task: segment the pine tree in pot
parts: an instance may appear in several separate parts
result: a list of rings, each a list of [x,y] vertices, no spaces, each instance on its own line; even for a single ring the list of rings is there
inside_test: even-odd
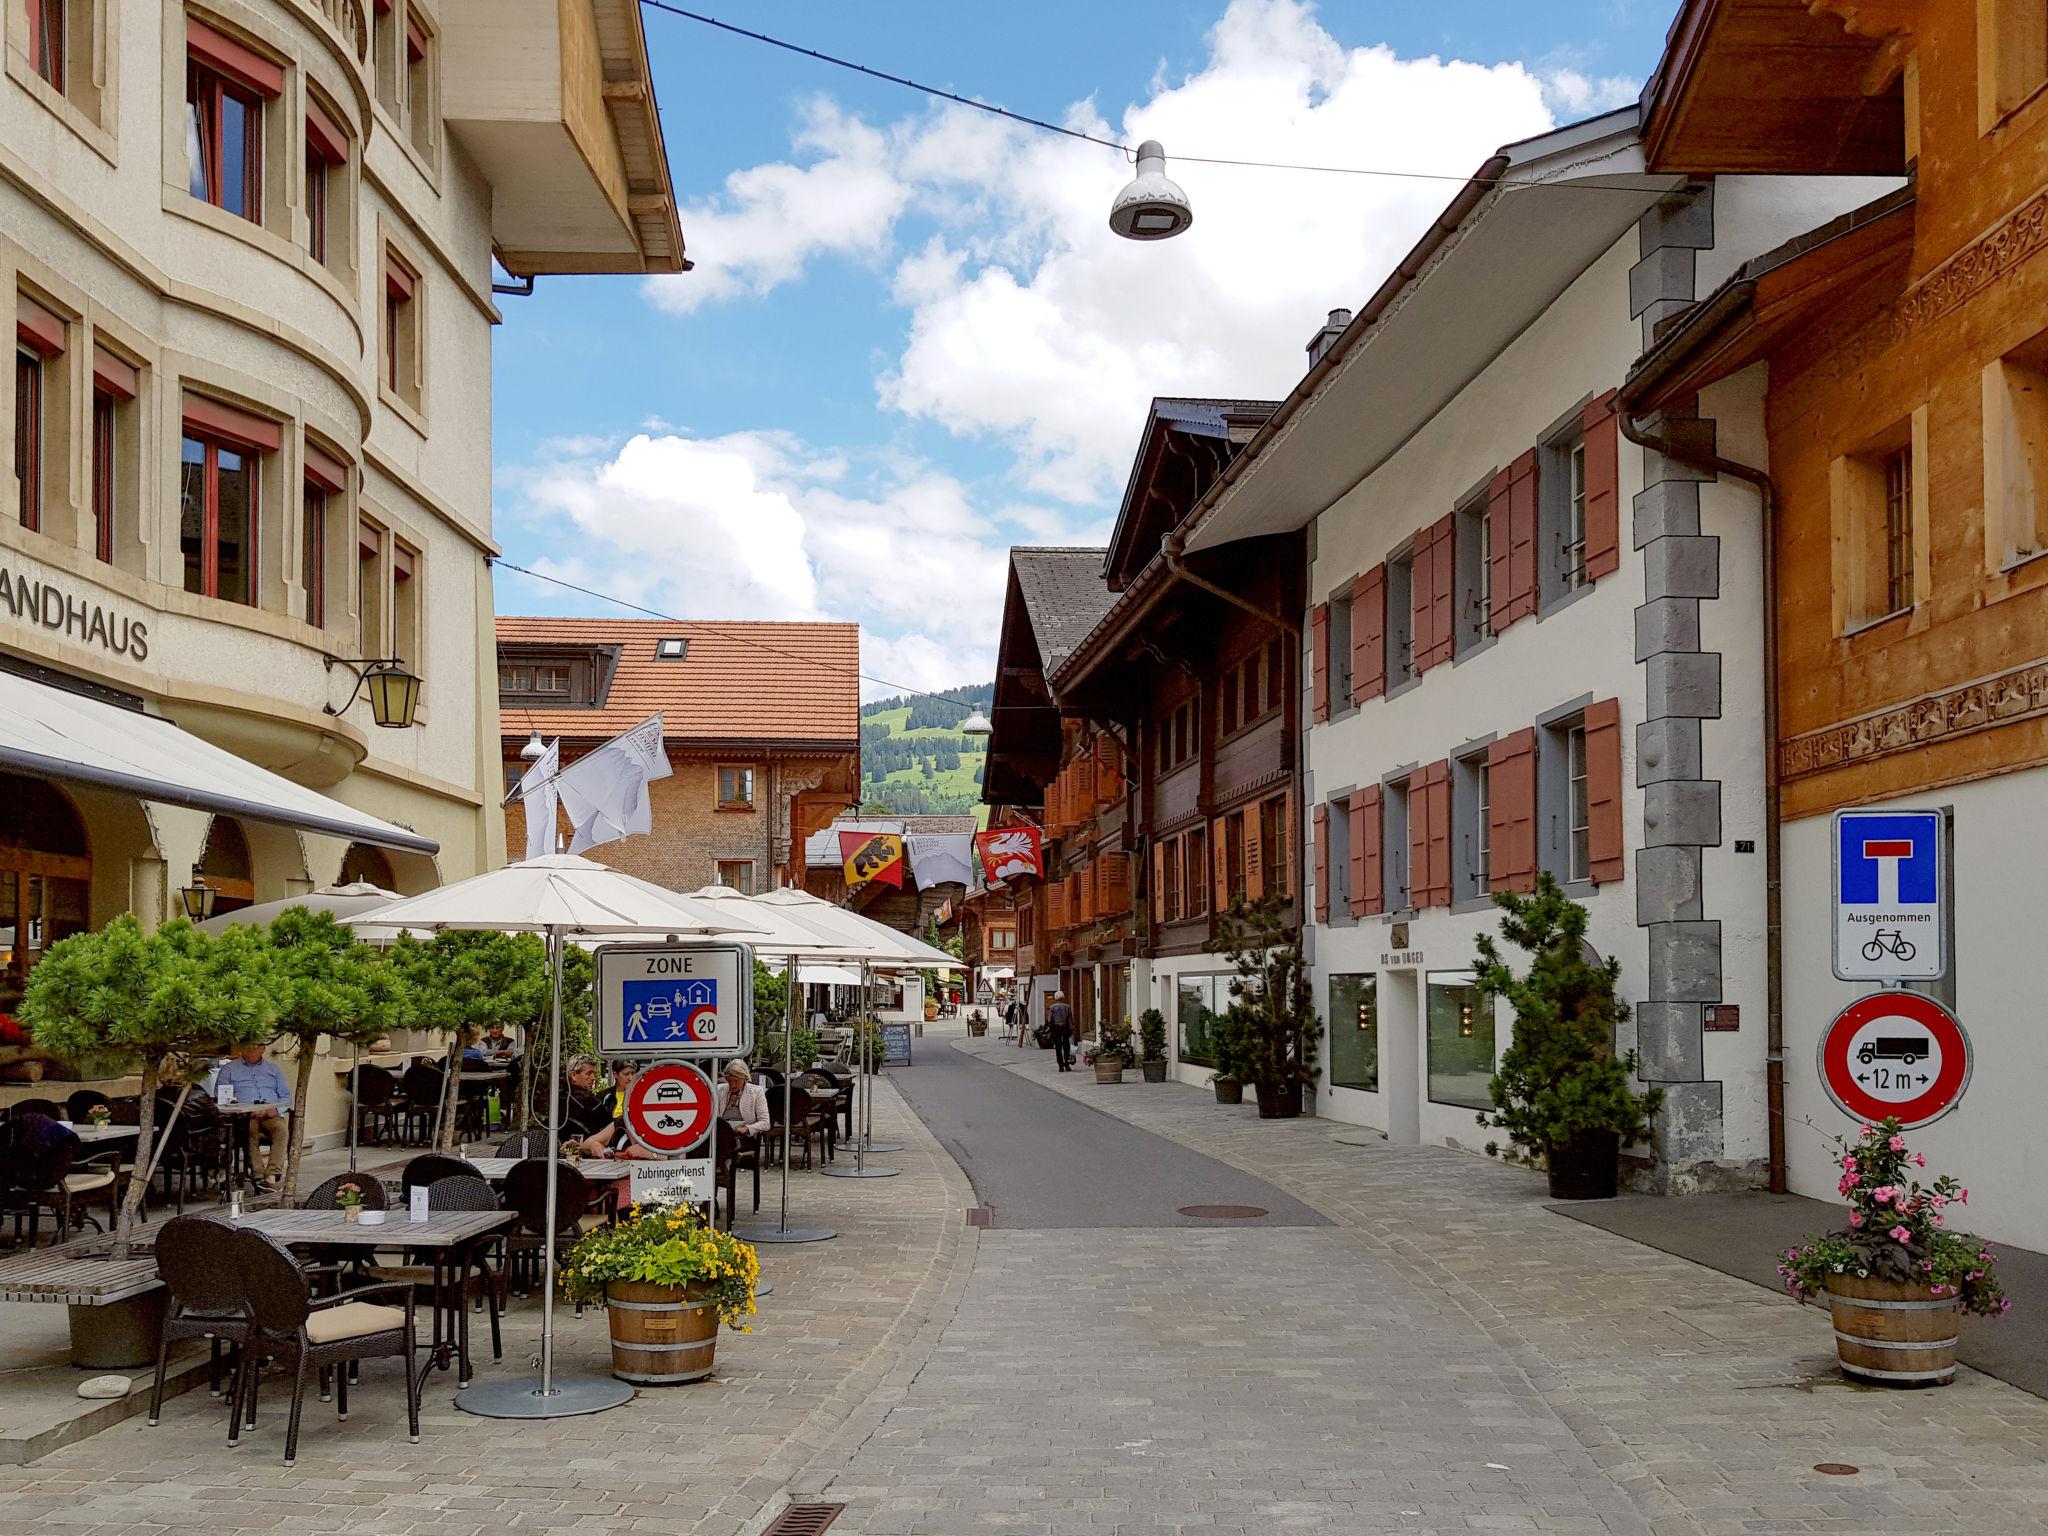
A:
[[[1260,1118],[1293,1118],[1301,1113],[1303,1088],[1315,1085],[1318,1073],[1318,1044],[1323,1028],[1315,1009],[1298,931],[1286,922],[1287,903],[1272,895],[1253,902],[1237,900],[1222,918],[1211,950],[1226,954],[1238,972],[1230,983],[1230,1017],[1237,1029],[1237,1058],[1232,1069],[1257,1092]]]
[[[1148,1008],[1141,1014],[1139,1022],[1139,1035],[1141,1051],[1140,1063],[1146,1083],[1161,1083],[1165,1081],[1168,1063],[1166,1048],[1166,1026],[1163,1014],[1157,1008]]]
[[[1245,1068],[1241,1026],[1231,1013],[1211,1017],[1206,1032],[1215,1072],[1210,1081],[1220,1105],[1242,1104]]]
[[[1620,1146],[1645,1139],[1664,1098],[1660,1089],[1635,1092],[1636,1056],[1615,1056],[1615,1026],[1629,1015],[1615,993],[1619,961],[1587,961],[1587,912],[1545,873],[1533,894],[1497,893],[1503,939],[1530,957],[1526,973],[1515,973],[1490,935],[1477,936],[1479,1005],[1491,1008],[1497,999],[1506,1001],[1514,1013],[1513,1039],[1489,1085],[1496,1112],[1477,1116],[1480,1125],[1507,1132],[1508,1144],[1487,1143],[1487,1154],[1527,1163],[1544,1162],[1553,1199],[1612,1198],[1618,1191]]]

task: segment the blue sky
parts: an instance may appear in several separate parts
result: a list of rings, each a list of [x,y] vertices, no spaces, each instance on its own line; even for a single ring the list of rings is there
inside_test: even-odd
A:
[[[1453,190],[1452,184],[1174,165],[1179,151],[1466,174],[1497,144],[1632,98],[1660,50],[1671,0],[1438,0],[1438,4],[1049,0],[1027,10],[923,1],[696,0],[690,8],[1031,114],[1125,139],[1158,135],[1197,210],[1195,229],[1162,246],[1119,242],[1102,227],[1109,199],[1130,173],[1116,153],[1008,125],[647,8],[643,13],[693,273],[668,279],[544,279],[532,299],[507,299],[495,355],[496,529],[508,558],[680,616],[859,619],[870,695],[987,678],[999,612],[1004,550],[1012,543],[1101,542],[1148,399],[1156,393],[1284,394],[1326,309],[1360,302]],[[500,612],[606,613],[623,611],[501,571]]]

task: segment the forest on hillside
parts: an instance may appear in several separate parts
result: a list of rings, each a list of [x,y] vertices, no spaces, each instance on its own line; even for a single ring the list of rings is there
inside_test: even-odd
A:
[[[956,814],[975,810],[979,805],[985,742],[960,735],[957,728],[971,711],[992,708],[993,682],[944,690],[940,695],[906,695],[876,700],[862,706],[860,727],[864,811],[885,814]]]

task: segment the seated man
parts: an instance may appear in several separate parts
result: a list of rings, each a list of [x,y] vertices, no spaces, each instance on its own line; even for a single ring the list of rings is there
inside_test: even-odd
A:
[[[479,1045],[485,1055],[496,1058],[503,1058],[516,1054],[517,1047],[502,1022],[493,1022]]]
[[[259,1042],[244,1046],[236,1056],[221,1064],[216,1083],[231,1090],[233,1104],[265,1106],[245,1116],[249,1170],[254,1181],[276,1188],[283,1180],[288,1124],[286,1117],[292,1106],[292,1094],[282,1070],[265,1056],[265,1046]],[[264,1157],[264,1142],[268,1142],[269,1158]]]

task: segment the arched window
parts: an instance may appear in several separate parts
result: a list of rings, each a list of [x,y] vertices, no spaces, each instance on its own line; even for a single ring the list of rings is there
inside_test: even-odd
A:
[[[13,1011],[27,972],[52,944],[88,927],[90,850],[83,822],[67,795],[49,781],[0,772],[0,1011]]]
[[[253,868],[247,836],[237,820],[225,816],[216,816],[211,824],[200,862],[200,871],[216,894],[213,908],[215,916],[250,906],[254,901]]]
[[[382,849],[355,842],[345,852],[338,883],[343,885],[362,883],[373,885],[388,891],[396,891],[395,877],[389,859]]]

